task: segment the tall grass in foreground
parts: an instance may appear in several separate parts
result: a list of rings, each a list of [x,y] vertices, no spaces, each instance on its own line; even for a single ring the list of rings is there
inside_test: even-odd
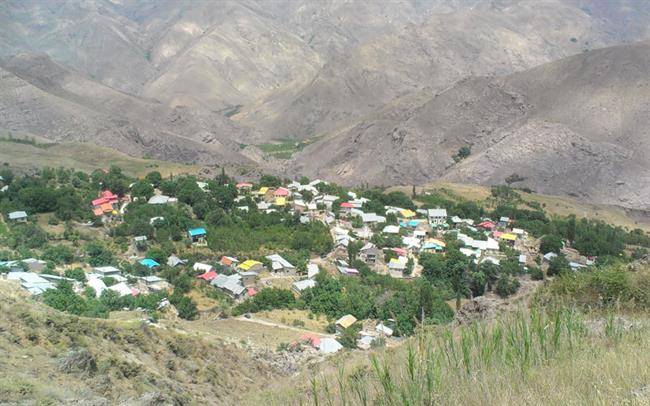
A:
[[[521,390],[522,385],[531,386],[533,390],[553,392],[553,385],[543,371],[567,364],[567,368],[552,373],[558,376],[575,369],[576,354],[587,363],[599,356],[605,356],[608,349],[614,349],[624,338],[636,341],[645,339],[647,353],[647,336],[643,336],[641,330],[624,331],[612,316],[601,322],[604,327],[597,332],[580,312],[564,309],[549,314],[536,312],[527,315],[520,313],[504,317],[491,325],[477,324],[461,328],[455,333],[448,329],[438,333],[421,333],[403,349],[379,358],[373,355],[369,366],[360,367],[345,374],[341,372],[334,384],[332,379],[313,379],[307,400],[302,404],[329,405],[415,405],[452,404],[489,404],[512,401],[512,395]],[[559,384],[571,385],[572,376],[558,379]],[[536,403],[525,396],[518,401],[529,404]],[[634,390],[634,382],[630,382],[629,394]],[[593,403],[585,398],[584,403]],[[644,368],[642,362],[638,369]]]

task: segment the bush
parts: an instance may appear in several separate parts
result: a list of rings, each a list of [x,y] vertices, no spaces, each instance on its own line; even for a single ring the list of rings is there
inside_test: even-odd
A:
[[[515,293],[518,289],[520,285],[519,281],[515,278],[508,275],[503,274],[497,281],[495,289],[497,294],[503,298],[507,297]]]
[[[566,258],[562,253],[549,261],[549,266],[546,273],[550,276],[561,275],[567,273],[571,271],[569,264]]]
[[[44,250],[42,255],[42,259],[47,261],[51,261],[57,264],[61,264],[65,263],[67,264],[71,263],[74,259],[74,255],[72,251],[69,247],[62,245],[57,245],[55,246],[49,246]]]
[[[305,322],[299,319],[294,319],[292,322],[292,326],[297,327],[303,327],[305,326]]]
[[[198,310],[196,305],[193,300],[188,297],[181,295],[175,292],[169,299],[171,304],[175,306],[178,313],[179,317],[188,320],[194,320],[198,315]]]
[[[83,269],[79,268],[75,268],[73,269],[69,269],[65,271],[64,276],[68,278],[74,279],[78,281],[85,282],[86,280],[86,275]]]
[[[359,323],[355,323],[350,326],[342,332],[338,340],[343,347],[350,349],[355,349],[357,346],[357,338],[358,334],[361,329],[361,325]]]
[[[530,275],[532,280],[543,280],[544,278],[544,274],[542,270],[540,268],[536,267],[531,267],[529,270]]]

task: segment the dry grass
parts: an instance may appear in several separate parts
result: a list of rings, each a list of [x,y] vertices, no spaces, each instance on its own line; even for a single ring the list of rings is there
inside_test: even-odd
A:
[[[298,331],[291,329],[260,324],[249,321],[239,320],[235,318],[221,319],[206,317],[197,320],[188,322],[184,321],[178,321],[177,327],[190,333],[196,333],[206,337],[214,337],[230,343],[246,345],[251,345],[255,347],[275,350],[281,343],[290,343],[295,341],[302,335]]]
[[[275,309],[275,310],[259,312],[255,314],[255,318],[288,325],[293,325],[294,320],[298,320],[305,324],[299,328],[321,333],[325,333],[325,328],[329,323],[324,315],[312,315],[311,320],[309,317],[310,312],[305,310],[300,310],[296,309],[292,310],[280,309]]]
[[[0,142],[0,163],[8,163],[12,168],[23,170],[39,169],[46,166],[53,167],[66,167],[89,172],[99,168],[107,168],[113,165],[119,166],[128,175],[140,177],[153,170],[158,170],[164,177],[171,174],[192,173],[197,173],[199,168],[195,166],[156,160],[135,158],[111,149],[85,143],[71,143],[54,145],[43,148],[27,144],[8,142]]]
[[[239,404],[243,395],[250,391],[257,391],[277,378],[277,373],[264,364],[254,361],[247,352],[214,337],[208,337],[159,326],[152,326],[133,319],[133,314],[116,314],[116,320],[102,320],[76,317],[58,312],[34,302],[13,284],[0,280],[0,403],[5,404],[183,404]],[[62,365],[76,364],[69,362],[71,352],[86,351],[91,361],[82,368],[62,369]],[[157,395],[145,402],[143,396]]]
[[[554,196],[541,194],[534,194],[518,191],[525,202],[536,202],[544,206],[544,210],[551,215],[565,216],[573,214],[578,218],[599,219],[611,224],[633,229],[639,228],[650,232],[650,220],[636,218],[623,208],[618,206],[586,203],[569,197]],[[416,187],[417,194],[426,191],[440,191],[453,201],[460,197],[467,200],[484,202],[491,196],[489,187],[477,185],[442,182],[433,182],[421,187]],[[392,190],[398,190],[410,195],[412,191],[412,186],[401,186],[388,189]]]

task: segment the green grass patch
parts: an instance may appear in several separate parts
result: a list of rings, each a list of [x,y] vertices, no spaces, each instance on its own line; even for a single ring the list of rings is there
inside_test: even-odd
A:
[[[310,144],[314,142],[314,140],[304,140],[300,141],[285,139],[274,142],[256,145],[267,155],[279,159],[290,159],[295,153],[300,151]]]

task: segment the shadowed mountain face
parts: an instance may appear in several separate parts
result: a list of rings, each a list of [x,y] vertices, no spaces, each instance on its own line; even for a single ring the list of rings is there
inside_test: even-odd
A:
[[[519,1],[432,0],[360,1],[263,0],[219,1],[167,0],[10,0],[0,4],[0,131],[24,132],[63,142],[71,140],[92,142],[136,155],[203,164],[256,164],[267,170],[285,166],[292,177],[300,173],[323,176],[347,183],[386,184],[424,182],[438,177],[491,184],[517,173],[523,187],[629,206],[648,206],[648,165],[642,158],[647,151],[645,80],[648,68],[643,54],[646,44],[601,48],[650,39],[650,3],[637,1],[571,0]],[[319,140],[285,163],[271,162],[253,145],[284,138]],[[452,158],[461,146],[472,146],[470,157],[458,163]]]
[[[350,183],[360,178],[375,184],[420,183],[438,178],[487,184],[503,183],[511,175],[521,179],[516,185],[529,187],[540,192],[567,194],[582,198],[634,207],[650,208],[650,167],[647,157],[650,152],[649,114],[650,84],[648,77],[650,66],[650,42],[596,50],[503,77],[466,79],[438,94],[423,91],[375,114],[308,147],[296,158],[295,170],[310,175],[327,177]],[[470,146],[472,153],[467,159],[455,162],[453,158],[462,146]]]

